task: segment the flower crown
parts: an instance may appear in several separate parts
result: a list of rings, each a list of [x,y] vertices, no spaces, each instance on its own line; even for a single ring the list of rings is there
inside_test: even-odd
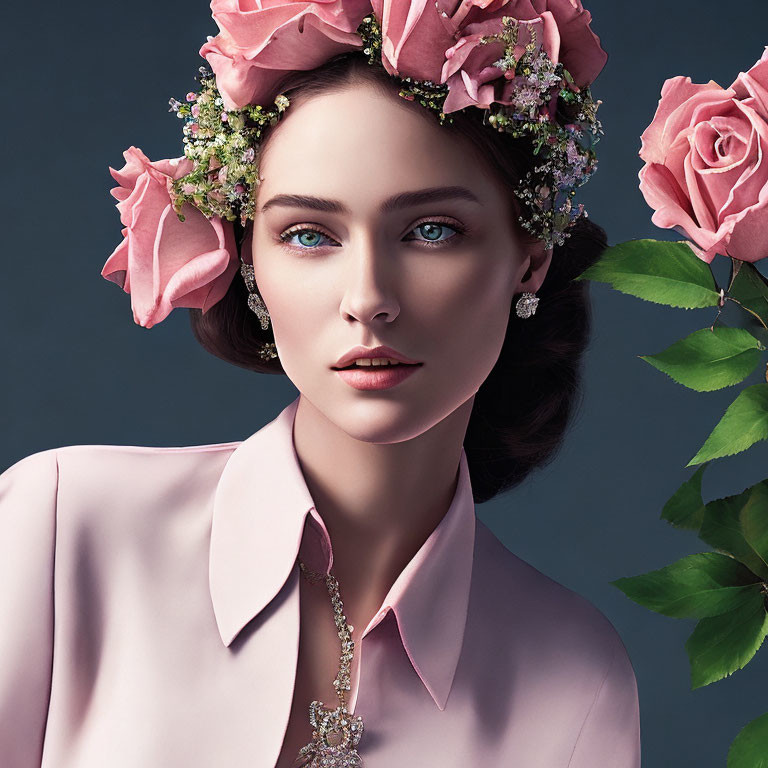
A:
[[[246,223],[254,214],[262,131],[277,122],[290,104],[287,95],[275,91],[286,72],[314,69],[341,53],[360,51],[371,65],[379,61],[399,86],[399,95],[434,112],[440,124],[453,122],[451,113],[470,108],[483,109],[483,123],[514,138],[529,136],[539,163],[521,179],[515,193],[522,203],[521,226],[548,246],[563,244],[575,219],[588,213],[571,202],[575,192],[597,169],[594,145],[603,133],[589,87],[608,59],[590,26],[591,17],[578,0],[242,0],[234,8],[229,0],[212,0],[211,7],[221,33],[209,38],[199,51],[210,67],[200,67],[200,89],[188,93],[184,101],[170,99],[170,109],[183,121],[184,157],[152,163],[134,146],[124,153],[126,164],[121,171],[109,170],[121,186],[110,191],[119,202],[124,239],[102,269],[102,275],[131,293],[135,322],[150,328],[177,306],[207,308],[222,298],[238,266],[232,222]],[[148,220],[156,220],[156,231],[147,231]]]

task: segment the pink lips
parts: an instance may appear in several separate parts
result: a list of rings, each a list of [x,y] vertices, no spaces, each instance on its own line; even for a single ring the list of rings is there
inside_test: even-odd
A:
[[[378,390],[391,388],[407,378],[417,370],[422,365],[402,365],[392,366],[370,366],[370,368],[354,368],[335,371],[348,385],[360,390]]]
[[[409,358],[398,351],[386,345],[381,345],[370,348],[364,346],[358,345],[347,351],[336,363],[334,368],[340,369],[344,368],[353,363],[357,358],[369,358],[384,357],[396,360],[405,364],[418,364],[420,361]]]

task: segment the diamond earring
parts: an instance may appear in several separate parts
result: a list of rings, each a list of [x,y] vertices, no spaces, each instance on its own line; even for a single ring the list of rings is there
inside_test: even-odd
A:
[[[241,261],[240,272],[242,276],[248,292],[248,307],[258,316],[262,330],[268,330],[270,323],[270,316],[265,304],[256,290],[254,269],[252,265]],[[274,342],[269,342],[262,345],[262,349],[258,351],[263,360],[270,360],[278,357],[276,346]]]
[[[240,271],[249,294],[248,299],[248,306],[259,318],[262,330],[267,330],[269,327],[270,317],[267,309],[262,299],[256,291],[255,282],[254,269],[252,265],[241,261]]]
[[[534,293],[528,292],[523,292],[516,304],[516,313],[518,317],[527,318],[535,314],[540,299]]]

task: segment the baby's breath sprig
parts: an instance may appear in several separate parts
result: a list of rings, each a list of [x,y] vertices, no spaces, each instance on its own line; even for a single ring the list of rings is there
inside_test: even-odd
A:
[[[531,38],[518,59],[513,55],[519,38],[519,21],[511,17],[502,17],[502,32],[482,37],[479,43],[504,42],[504,54],[495,64],[513,83],[512,104],[497,104],[487,111],[483,122],[514,137],[531,137],[534,155],[540,155],[543,162],[521,180],[515,194],[528,208],[528,214],[520,217],[519,222],[531,234],[544,240],[548,247],[564,243],[566,229],[575,218],[587,215],[583,205],[573,206],[572,201],[576,188],[584,184],[597,168],[597,160],[593,147],[603,133],[596,111],[600,103],[593,100],[589,88],[578,89],[570,73],[559,63],[555,64],[541,48],[536,54],[536,30],[531,28]],[[556,115],[549,114],[550,100],[557,87]]]
[[[435,83],[431,81],[416,80],[409,77],[402,78],[397,77],[393,78],[400,83],[399,95],[409,101],[416,101],[436,114],[440,125],[453,122],[453,118],[443,112],[443,106],[448,94],[448,87],[444,84]]]
[[[451,123],[452,119],[443,112],[443,106],[448,93],[448,85],[405,77],[393,76],[394,80],[400,85],[399,95],[409,101],[416,101],[437,114],[440,124],[447,122]],[[363,43],[363,52],[368,58],[368,63],[373,64],[381,61],[382,36],[380,24],[373,14],[364,17],[358,27],[357,32]]]
[[[368,63],[373,64],[381,60],[382,35],[380,25],[373,14],[369,14],[362,19],[356,31],[363,43],[363,52],[368,58]]]
[[[216,85],[214,74],[205,67],[199,67],[200,91],[187,93],[184,103],[172,98],[169,102],[171,111],[185,121],[183,128],[184,155],[195,163],[191,172],[171,183],[171,195],[174,209],[180,220],[185,221],[181,209],[185,202],[191,203],[209,218],[217,216],[233,221],[239,217],[242,224],[253,217],[254,191],[259,182],[258,165],[261,137],[265,128],[277,122],[289,104],[288,98],[283,94],[276,96],[273,107],[249,105],[240,110],[226,110]]]

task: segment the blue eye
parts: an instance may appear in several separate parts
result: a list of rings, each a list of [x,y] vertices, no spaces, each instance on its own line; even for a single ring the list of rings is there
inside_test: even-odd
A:
[[[437,243],[452,239],[453,236],[448,238],[439,239],[443,230],[447,229],[453,231],[455,236],[461,233],[458,229],[445,223],[434,221],[426,221],[416,226],[413,231],[419,230],[424,237],[423,242]]]
[[[323,237],[328,237],[323,232],[308,228],[302,228],[304,229],[288,230],[280,235],[280,240],[287,245],[307,249],[311,249],[318,245],[318,241]],[[291,243],[293,237],[300,237],[300,244]],[[306,238],[302,242],[301,238]]]
[[[431,220],[422,222],[414,227],[410,233],[419,231],[423,238],[409,238],[405,241],[414,241],[424,243],[427,247],[440,246],[454,240],[465,232],[459,225],[449,225],[443,222]],[[279,239],[286,247],[304,250],[311,250],[323,245],[322,239],[325,238],[332,243],[337,242],[328,235],[319,229],[306,227],[298,227],[287,230],[279,235]],[[455,233],[448,237],[440,238],[445,229]],[[294,238],[298,238],[298,242],[292,242]]]

